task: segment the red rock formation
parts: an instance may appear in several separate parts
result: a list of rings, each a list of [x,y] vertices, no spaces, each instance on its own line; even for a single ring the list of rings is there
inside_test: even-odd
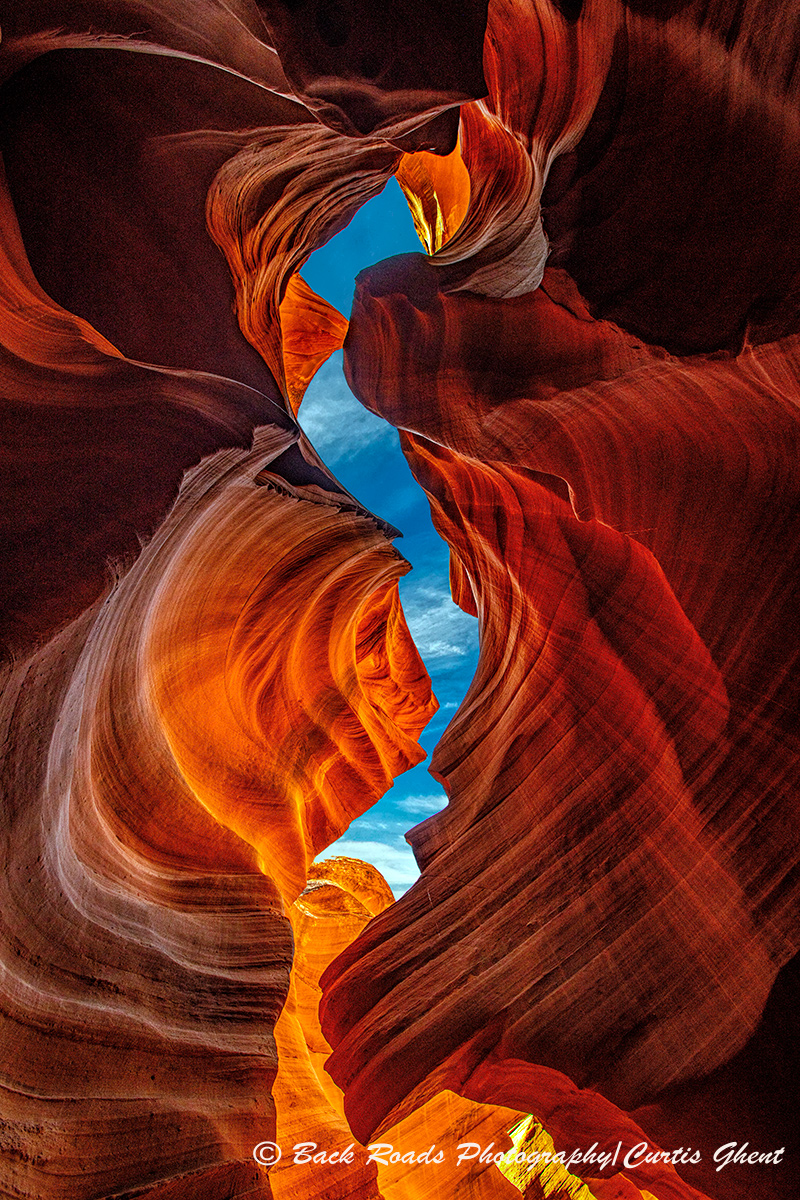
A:
[[[90,0],[78,5],[17,3],[0,11],[4,87],[0,366],[7,461],[0,488],[15,504],[6,550],[5,780],[2,963],[4,1190],[17,1197],[270,1195],[251,1146],[275,1135],[273,1026],[289,989],[289,920],[312,858],[411,763],[433,700],[396,599],[402,564],[379,525],[328,474],[291,417],[314,370],[342,339],[345,321],[299,281],[301,264],[397,171],[433,257],[397,260],[363,277],[346,345],[349,374],[362,401],[394,423],[452,553],[452,594],[482,621],[478,675],[433,758],[451,804],[411,834],[424,879],[343,946],[379,906],[335,880],[306,894],[294,916],[303,958],[285,1016],[279,1128],[294,1137],[301,1080],[326,1137],[348,1137],[336,1090],[317,1073],[325,1050],[355,1136],[432,1137],[451,1122],[504,1138],[513,1112],[534,1113],[562,1147],[693,1143],[703,1162],[578,1165],[597,1198],[757,1200],[791,1195],[797,1165],[715,1172],[710,1151],[725,1140],[788,1147],[796,1070],[781,1063],[796,1003],[798,843],[793,782],[797,760],[796,568],[798,420],[797,55],[793,13],[759,0],[576,0],[374,6],[354,0],[176,5]],[[574,1182],[546,1174],[370,1172],[337,1178],[339,1194],[384,1199],[582,1195]],[[331,900],[337,923],[320,1030],[312,998],[327,951],[305,939]]]
[[[291,277],[305,260],[311,248],[322,243],[346,225],[360,205],[382,190],[400,156],[384,144],[355,142],[313,124],[293,128],[281,128],[250,136],[244,148],[221,167],[208,194],[207,217],[210,234],[226,255],[236,287],[236,308],[242,332],[261,354],[277,380],[282,383],[283,359],[279,309]],[[304,237],[298,238],[296,226],[304,221]]]
[[[243,1188],[253,1145],[272,1134],[271,1083],[276,1064],[270,1031],[285,999],[292,945],[283,909],[306,884],[306,863],[421,754],[414,738],[431,712],[429,685],[399,612],[395,581],[405,564],[369,518],[339,510],[335,497],[313,489],[292,489],[269,469],[293,435],[266,429],[251,452],[228,451],[209,459],[188,478],[168,519],[112,593],[12,673],[6,684],[5,731],[10,788],[5,830],[12,854],[6,880],[3,1006],[5,1117],[14,1152],[5,1165],[4,1185],[13,1195],[64,1196],[68,1176],[71,1196],[97,1196],[212,1168],[227,1161],[226,1187]],[[210,1194],[192,1177],[181,1195]]]
[[[424,879],[344,953],[326,976],[323,1027],[334,1048],[330,1063],[354,1130],[367,1137],[442,1089],[527,1109],[579,1144],[598,1135],[610,1100],[614,1138],[677,1136],[702,1148],[704,1161],[653,1180],[636,1167],[629,1181],[657,1196],[693,1194],[690,1184],[726,1199],[790,1193],[793,1167],[717,1172],[710,1154],[727,1140],[788,1144],[787,1098],[756,1072],[748,1038],[780,1065],[776,1013],[766,1003],[779,971],[797,951],[797,839],[793,779],[797,755],[796,561],[797,527],[797,236],[790,228],[797,142],[795,114],[777,93],[794,89],[793,63],[777,54],[775,87],[765,87],[764,30],[743,17],[741,45],[731,25],[726,49],[690,11],[672,23],[612,6],[587,5],[576,24],[543,5],[492,5],[485,63],[490,99],[463,111],[462,152],[472,182],[468,215],[432,261],[399,259],[362,276],[346,345],[347,371],[361,401],[402,429],[405,451],[453,553],[453,594],[481,623],[481,661],[470,691],[435,753],[432,768],[451,794],[449,807],[410,834]],[[574,1089],[567,1120],[557,1104],[564,1074]],[[511,1086],[508,1063],[531,1063],[523,1086]],[[531,295],[549,249],[556,265]],[[427,184],[411,181],[422,208]],[[487,1064],[498,1072],[487,1092]]]
[[[150,535],[173,501],[184,469],[221,445],[246,445],[254,425],[271,411],[288,426],[289,422],[262,394],[228,380],[129,362],[89,324],[59,307],[40,289],[27,263],[3,180],[3,243],[1,321],[4,350],[2,415],[4,451],[3,504],[14,537],[4,544],[3,641],[18,650],[38,641],[94,601],[108,580],[108,559],[129,556],[139,549],[139,537]],[[129,447],[134,442],[152,467],[146,477]],[[89,446],[94,457],[91,471],[82,466]]]
[[[222,162],[270,134],[253,126],[279,123],[290,140],[306,111],[208,65],[176,57],[69,48],[24,69],[7,84],[3,136],[12,191],[3,188],[0,336],[5,458],[1,492],[15,535],[3,544],[5,641],[14,658],[3,677],[4,861],[1,1002],[3,1158],[0,1191],[36,1199],[142,1193],[165,1199],[272,1194],[251,1153],[256,1142],[274,1136],[275,1023],[289,986],[293,942],[284,909],[305,885],[307,863],[422,754],[415,739],[436,706],[400,610],[396,583],[407,566],[390,545],[386,528],[341,490],[296,427],[268,370],[232,322],[226,265],[204,228],[206,194]],[[342,333],[344,322],[295,283],[289,286],[286,341],[281,340],[278,306],[297,264],[377,186],[369,171],[329,200],[304,244],[279,264],[259,259],[272,292],[257,322],[274,375],[294,398]],[[51,37],[25,44],[22,9],[3,27],[6,68],[53,44]],[[306,335],[321,322],[335,333],[322,348]],[[273,203],[293,184],[290,174],[273,184]],[[310,136],[335,144],[335,136],[305,124]],[[383,148],[381,162],[395,163],[399,152]]]
[[[454,595],[481,620],[481,660],[474,682],[434,756],[432,768],[451,793],[450,806],[409,834],[424,875],[419,883],[342,955],[326,977],[323,1027],[334,1048],[329,1067],[344,1091],[350,1124],[365,1138],[444,1088],[533,1111],[547,1122],[556,1076],[540,1073],[510,1099],[506,1062],[520,1059],[565,1074],[579,1086],[572,1129],[594,1138],[594,1091],[628,1110],[660,1096],[665,1113],[680,1102],[680,1141],[703,1142],[706,1167],[679,1171],[717,1196],[771,1195],[775,1176],[753,1168],[744,1182],[714,1174],[701,1084],[675,1089],[721,1068],[753,1035],[778,970],[797,950],[797,852],[792,779],[797,756],[797,649],[789,639],[797,606],[795,563],[786,551],[797,543],[795,337],[728,357],[676,359],[605,323],[593,322],[565,279],[554,274],[535,295],[507,301],[441,294],[433,268],[412,257],[362,275],[346,344],[349,378],[364,402],[405,430],[405,451],[453,553]],[[731,1113],[741,1142],[770,1128],[756,1116],[765,1092],[743,1073]],[[678,1181],[654,1181],[633,1170],[631,1180],[656,1195],[694,1194]],[[497,1061],[502,1081],[487,1095],[478,1083],[486,1059]],[[770,1108],[777,1146],[788,1136],[778,1110]],[[768,822],[769,836],[753,840],[758,822]],[[409,1029],[419,1050],[409,1066]]]
[[[3,75],[8,75],[23,64],[53,49],[68,49],[74,47],[119,48],[129,52],[139,52],[206,61],[267,88],[289,94],[290,89],[269,36],[259,5],[251,0],[236,0],[235,5],[216,0],[206,0],[188,10],[174,0],[143,4],[136,0],[51,0],[16,0],[12,3],[4,2],[0,11],[3,35]]]
[[[295,416],[309,383],[320,366],[336,350],[341,348],[349,324],[342,315],[309,287],[300,275],[293,275],[288,282],[285,294],[279,308],[283,365],[287,397]]]
[[[458,103],[485,95],[486,87],[482,66],[483,37],[487,16],[488,0],[413,0],[401,0],[390,6],[378,6],[367,0],[321,0],[313,4],[296,3],[291,0],[262,0],[262,10],[294,93],[330,127],[351,137],[378,134],[401,149],[452,151],[458,128]]]
[[[475,1103],[445,1090],[383,1135],[377,1143],[366,1149],[356,1142],[344,1116],[341,1093],[324,1068],[330,1051],[319,1024],[320,976],[333,959],[352,942],[372,917],[393,904],[392,891],[374,868],[353,859],[335,858],[310,866],[308,887],[289,909],[296,943],[290,996],[275,1029],[280,1064],[273,1091],[277,1109],[277,1138],[284,1155],[269,1175],[276,1200],[298,1196],[373,1200],[514,1200],[523,1189],[511,1169],[493,1162],[491,1154],[481,1162],[472,1148],[459,1163],[458,1144],[464,1143],[508,1153],[515,1147],[508,1131],[520,1122],[520,1114],[505,1107]],[[529,1174],[546,1182],[542,1196],[551,1197],[558,1185],[578,1183],[555,1163],[543,1175],[532,1165]],[[334,1162],[314,1160],[320,1154],[338,1156]]]

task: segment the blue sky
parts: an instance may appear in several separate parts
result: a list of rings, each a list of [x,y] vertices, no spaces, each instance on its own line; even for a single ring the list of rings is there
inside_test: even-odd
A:
[[[477,621],[463,612],[451,601],[448,582],[449,550],[433,529],[426,496],[413,478],[403,456],[395,429],[360,406],[344,380],[341,350],[324,365],[310,385],[300,411],[300,421],[320,455],[339,480],[361,503],[403,531],[397,546],[414,570],[400,582],[401,596],[409,627],[430,675],[441,707],[420,740],[429,755],[465,694],[477,663]],[[346,229],[312,256],[301,272],[311,287],[349,317],[355,277],[362,269],[392,255],[421,250],[405,200],[395,180],[391,179],[383,193],[364,206]],[[447,799],[439,784],[428,774],[426,762],[399,777],[380,802],[352,824],[341,840],[319,857],[346,854],[372,862],[384,875],[397,897],[406,890],[419,874],[404,832],[445,805]]]

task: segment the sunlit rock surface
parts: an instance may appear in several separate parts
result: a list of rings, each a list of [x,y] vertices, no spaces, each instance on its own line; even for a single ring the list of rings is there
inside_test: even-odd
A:
[[[250,452],[224,451],[188,475],[168,519],[115,589],[40,651],[11,670],[5,686],[4,730],[9,784],[5,823],[10,855],[5,884],[3,1115],[11,1148],[2,1182],[9,1194],[98,1196],[227,1162],[226,1188],[252,1176],[251,1148],[270,1133],[275,1119],[270,1092],[276,1065],[271,1029],[287,994],[293,942],[284,909],[305,886],[308,862],[421,753],[414,738],[430,713],[430,688],[399,611],[395,581],[406,566],[370,518],[340,512],[334,497],[315,489],[291,488],[269,469],[293,436],[264,427]],[[182,1195],[211,1194],[190,1178]]]
[[[361,1200],[592,1200],[791,1200],[797,1189],[797,618],[800,125],[796,14],[762,0],[506,0],[380,5],[361,0],[37,3],[1,3],[0,367],[3,433],[4,855],[0,987],[1,1191],[19,1199],[321,1197]],[[295,421],[312,373],[343,342],[354,392],[394,425],[451,553],[452,596],[482,623],[479,670],[432,760],[451,802],[409,835],[424,875],[396,905],[368,869],[311,863],[421,755],[416,739],[436,706],[399,606],[393,529],[364,510],[329,473]],[[349,324],[298,275],[308,257],[397,173],[426,250],[365,272]],[[473,1140],[512,1148],[701,1150],[701,1158],[539,1170],[368,1163],[359,1141],[412,1145]],[[354,1171],[261,1170],[251,1153],[262,1140],[301,1141],[356,1146]],[[713,1149],[730,1141],[784,1153],[782,1163],[714,1167]]]
[[[558,1163],[517,1169],[491,1161],[494,1154],[511,1154],[518,1145],[526,1155],[554,1147],[538,1125],[507,1107],[472,1102],[445,1090],[365,1148],[355,1140],[343,1110],[342,1095],[325,1068],[330,1049],[319,1025],[320,976],[331,962],[356,938],[372,917],[392,906],[393,894],[375,868],[352,859],[336,858],[310,866],[308,886],[289,911],[294,933],[295,949],[290,996],[275,1029],[280,1066],[273,1090],[278,1116],[276,1137],[285,1154],[269,1176],[275,1198],[299,1196],[375,1200],[513,1200],[532,1182],[541,1197],[575,1196],[575,1200],[592,1200],[585,1188]],[[344,1161],[320,1162],[320,1153],[342,1157]],[[517,1142],[510,1132],[519,1125],[525,1128]],[[485,1161],[479,1161],[480,1150],[493,1148]]]
[[[13,535],[4,541],[4,644],[11,657],[3,686],[4,808],[1,1191],[20,1197],[90,1197],[142,1193],[165,1199],[271,1194],[268,1178],[253,1160],[253,1146],[275,1134],[273,1029],[288,992],[294,943],[286,911],[306,884],[308,863],[422,754],[415,740],[436,705],[399,607],[397,579],[408,567],[390,544],[391,530],[363,510],[324,469],[290,415],[315,367],[340,343],[347,323],[299,282],[289,285],[285,344],[277,309],[296,262],[285,262],[259,331],[276,323],[269,368],[244,339],[230,308],[235,292],[224,260],[205,228],[207,194],[221,165],[249,145],[249,127],[311,119],[305,109],[206,66],[179,58],[104,49],[68,49],[34,62],[9,82],[2,134],[11,190],[3,189],[2,382],[5,456],[2,490]],[[341,213],[334,198],[310,235],[321,239]]]

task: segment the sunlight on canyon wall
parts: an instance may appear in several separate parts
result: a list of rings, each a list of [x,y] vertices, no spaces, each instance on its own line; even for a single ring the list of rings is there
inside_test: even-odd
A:
[[[329,1200],[790,1200],[797,1190],[798,704],[797,588],[800,332],[799,32],[792,11],[761,0],[396,0],[257,0],[24,2],[1,5],[0,355],[3,437],[3,926],[0,938],[0,1192],[18,1200],[303,1198]],[[422,876],[397,903],[373,866],[343,858],[313,861],[424,755],[417,740],[438,706],[399,604],[396,530],[338,483],[302,430],[304,392],[319,366],[341,346],[354,395],[393,426],[450,554],[452,598],[481,622],[479,669],[431,760],[450,803],[408,833]],[[313,292],[298,272],[396,174],[426,253],[399,256],[361,272],[350,319]],[[714,1149],[734,1141],[762,1155],[718,1170]],[[294,1144],[311,1143],[338,1158],[294,1162]],[[285,1151],[277,1163],[252,1152],[274,1141]],[[467,1142],[493,1154],[457,1157]]]

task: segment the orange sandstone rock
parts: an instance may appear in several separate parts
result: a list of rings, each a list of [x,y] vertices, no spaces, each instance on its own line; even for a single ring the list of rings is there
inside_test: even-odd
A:
[[[140,6],[91,0],[79,5],[21,3],[2,13],[4,98],[0,337],[6,458],[1,488],[16,501],[6,569],[5,777],[2,959],[4,1190],[21,1197],[264,1195],[271,1189],[250,1158],[254,1142],[275,1136],[273,1027],[289,988],[291,904],[301,954],[281,1033],[286,1074],[276,1085],[282,1136],[297,1136],[302,1089],[325,1137],[435,1138],[446,1124],[505,1137],[515,1114],[533,1113],[559,1143],[703,1141],[705,1162],[580,1169],[597,1198],[769,1200],[794,1188],[794,1169],[716,1174],[709,1153],[729,1113],[740,1137],[791,1139],[793,1069],[781,1060],[797,1001],[796,640],[798,285],[798,66],[791,6],[644,0],[495,0],[463,6],[255,3]],[[451,803],[410,835],[424,876],[398,905],[339,865],[303,891],[310,859],[411,762],[434,701],[398,606],[401,564],[380,527],[329,475],[291,418],[315,367],[344,335],[344,322],[301,285],[297,271],[397,169],[431,251],[364,275],[346,344],[349,376],[365,404],[394,423],[452,553],[452,594],[482,621],[478,674],[433,758]],[[493,1169],[445,1176],[361,1160],[355,1176],[337,1175],[338,1194],[363,1200],[509,1196],[521,1187]],[[528,1196],[580,1194],[573,1181],[538,1174],[523,1181]],[[325,967],[323,1025],[316,1025],[316,986]],[[304,1172],[302,1192],[326,1186]]]
[[[492,1154],[513,1150],[510,1128],[520,1123],[520,1114],[508,1108],[472,1102],[445,1090],[366,1147],[355,1140],[345,1118],[341,1094],[324,1067],[330,1051],[319,1024],[320,975],[376,915],[395,903],[390,890],[374,867],[352,859],[334,858],[311,866],[308,885],[289,910],[295,939],[292,985],[287,1003],[275,1028],[280,1066],[273,1090],[277,1111],[277,1138],[284,1155],[268,1175],[276,1198],[297,1196],[352,1197],[364,1200],[514,1200],[522,1191],[511,1171],[492,1162]],[[569,1175],[555,1164],[543,1172],[531,1166],[527,1176],[543,1179],[547,1197]],[[474,1147],[493,1147],[484,1162],[478,1161]],[[460,1162],[462,1143],[472,1143]],[[592,1200],[587,1194],[575,1200]]]
[[[298,274],[289,279],[285,295],[279,307],[284,367],[288,400],[293,411],[296,415],[308,384],[324,361],[343,344],[348,324],[345,318],[331,305],[313,291]]]
[[[406,196],[418,235],[430,256],[436,253],[455,235],[468,210],[470,198],[470,178],[458,146],[448,156],[442,157],[423,152],[404,155],[396,172],[396,177]]]
[[[307,861],[347,826],[357,810],[421,754],[414,738],[432,710],[429,685],[399,612],[395,581],[405,566],[372,520],[339,510],[334,496],[290,488],[269,470],[293,436],[275,428],[261,431],[251,452],[227,451],[209,459],[187,477],[171,515],[113,592],[8,677],[5,688],[8,789],[5,830],[12,853],[5,888],[3,1026],[6,1135],[18,1150],[4,1164],[3,1186],[22,1195],[65,1196],[88,1197],[170,1181],[175,1195],[198,1196],[204,1171],[238,1194],[253,1177],[251,1149],[275,1129],[270,1088],[277,1064],[271,1031],[286,996],[293,949],[284,909],[304,887]],[[316,599],[294,614],[292,596]]]

